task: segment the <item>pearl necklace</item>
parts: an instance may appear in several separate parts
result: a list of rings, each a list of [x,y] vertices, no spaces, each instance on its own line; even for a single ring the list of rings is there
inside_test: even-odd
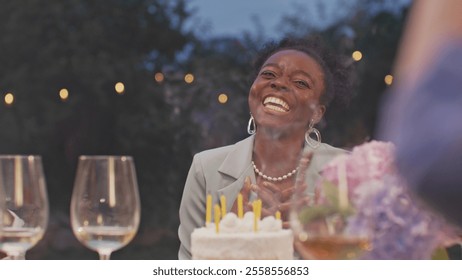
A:
[[[255,172],[264,179],[270,181],[276,182],[278,181],[282,181],[289,178],[295,174],[297,172],[298,168],[298,167],[294,169],[285,175],[278,177],[274,177],[268,176],[262,173],[256,166],[253,160],[251,163]]]

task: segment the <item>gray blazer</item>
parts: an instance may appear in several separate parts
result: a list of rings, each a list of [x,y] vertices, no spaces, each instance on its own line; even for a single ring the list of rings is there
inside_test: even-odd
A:
[[[251,136],[233,145],[226,146],[204,151],[195,155],[187,177],[179,211],[180,225],[178,230],[179,238],[181,243],[179,251],[179,259],[191,259],[190,246],[190,238],[192,231],[196,228],[204,226],[205,222],[205,217],[206,193],[212,194],[212,206],[219,202],[219,197],[224,194],[227,199],[227,210],[230,210],[239,192],[244,184],[244,180],[248,175],[251,179],[252,183],[256,182],[255,174],[251,165],[254,136]],[[336,156],[346,152],[344,150],[322,143],[315,151],[308,170],[307,171],[306,180],[309,187],[307,191],[312,195],[314,191],[314,184],[320,177],[319,173],[324,165]]]

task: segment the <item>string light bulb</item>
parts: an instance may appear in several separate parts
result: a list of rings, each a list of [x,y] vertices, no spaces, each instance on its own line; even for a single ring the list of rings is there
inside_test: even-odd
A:
[[[357,50],[352,53],[352,57],[354,61],[360,61],[362,59],[363,55],[359,50]]]
[[[228,99],[228,98],[227,94],[223,93],[222,93],[220,94],[219,94],[218,98],[218,102],[222,104],[223,104],[227,103]]]
[[[115,90],[119,95],[123,94],[125,90],[125,85],[121,82],[119,82],[115,84]]]
[[[157,72],[154,76],[155,81],[159,83],[163,82],[165,78],[164,74],[160,72]]]
[[[184,77],[184,81],[189,84],[193,82],[194,80],[194,75],[190,73],[186,74]]]
[[[393,76],[389,74],[385,76],[384,81],[386,85],[390,86],[393,82]]]
[[[61,89],[59,92],[59,96],[62,101],[66,101],[68,99],[69,95],[69,91],[65,88]]]
[[[10,92],[8,93],[6,93],[4,97],[4,101],[6,105],[11,106],[14,102],[14,95]]]

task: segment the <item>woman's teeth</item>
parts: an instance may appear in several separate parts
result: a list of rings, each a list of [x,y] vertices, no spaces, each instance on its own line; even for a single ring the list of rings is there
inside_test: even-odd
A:
[[[283,100],[279,98],[273,97],[268,97],[264,99],[263,105],[267,108],[280,112],[288,112],[290,108],[288,104]]]

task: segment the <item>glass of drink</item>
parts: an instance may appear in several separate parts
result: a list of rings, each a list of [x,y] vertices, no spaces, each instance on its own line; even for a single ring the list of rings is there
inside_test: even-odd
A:
[[[370,242],[372,229],[364,224],[355,223],[353,218],[355,214],[354,206],[350,203],[348,195],[348,187],[346,184],[346,170],[340,170],[338,184],[334,184],[321,178],[315,181],[316,186],[311,186],[311,194],[308,194],[305,180],[310,168],[311,156],[307,151],[302,156],[296,181],[296,189],[290,215],[290,221],[291,227],[294,233],[295,247],[301,258],[305,259],[328,260],[337,260],[360,259],[364,253],[373,249]],[[322,152],[313,151],[312,159],[319,161],[322,156]],[[309,195],[310,199],[302,199]],[[304,200],[304,204],[299,202]],[[313,187],[315,190],[313,194]]]
[[[140,221],[140,203],[137,180],[133,160],[131,156],[80,156],[74,186],[71,202],[71,223],[73,231],[78,240],[87,247],[98,252],[101,260],[109,260],[112,252],[126,246],[134,237],[138,229]]]
[[[48,223],[49,211],[48,199],[41,158],[42,157],[34,155],[0,155],[0,208],[2,220],[0,223],[0,250],[6,253],[8,259],[24,259],[27,251],[35,245],[43,238]]]

